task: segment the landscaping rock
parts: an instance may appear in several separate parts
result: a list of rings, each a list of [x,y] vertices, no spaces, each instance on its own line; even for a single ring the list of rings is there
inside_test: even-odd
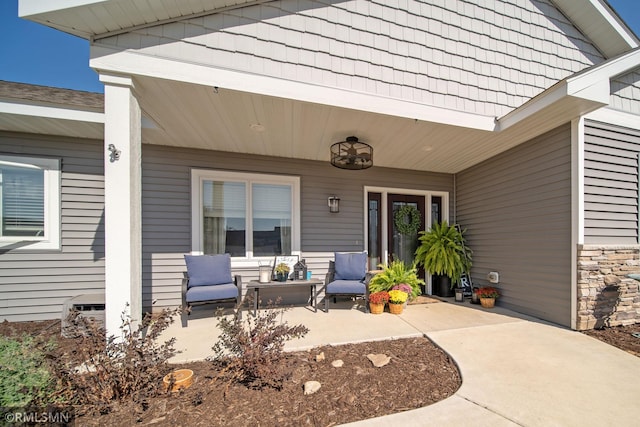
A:
[[[315,381],[307,381],[304,385],[304,395],[308,395],[312,394],[316,392],[321,388],[321,384],[319,382]]]
[[[388,356],[384,354],[368,354],[367,357],[372,363],[375,367],[382,367],[388,364],[391,360],[390,356]]]
[[[344,364],[345,363],[341,360],[339,359],[331,362],[331,365],[336,368],[339,368],[343,366]]]

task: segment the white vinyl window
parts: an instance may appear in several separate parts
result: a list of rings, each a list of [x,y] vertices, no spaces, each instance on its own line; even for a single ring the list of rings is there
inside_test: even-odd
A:
[[[254,260],[281,255],[299,254],[300,244],[299,195],[299,177],[231,172],[199,170],[193,169],[192,174],[192,253],[211,254],[229,253],[235,259]]]
[[[54,159],[5,155],[0,155],[0,248],[7,250],[60,249],[60,160]]]

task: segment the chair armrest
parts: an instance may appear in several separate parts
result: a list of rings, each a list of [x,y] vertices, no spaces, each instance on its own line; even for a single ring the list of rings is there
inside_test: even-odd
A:
[[[238,289],[240,295],[242,292],[242,284],[243,286],[241,275],[235,275],[234,278],[234,284]]]
[[[325,282],[324,284],[325,286],[330,283],[334,281],[335,273],[335,262],[333,261],[329,261],[329,269],[325,277]]]
[[[182,304],[181,308],[183,311],[188,310],[188,306],[186,300],[186,295],[188,288],[189,279],[188,272],[183,272],[183,277],[181,286],[181,290]]]

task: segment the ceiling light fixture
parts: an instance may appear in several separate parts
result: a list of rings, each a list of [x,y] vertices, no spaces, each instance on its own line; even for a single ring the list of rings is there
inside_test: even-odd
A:
[[[370,168],[373,164],[373,148],[369,145],[359,141],[357,137],[353,136],[348,136],[345,141],[339,142],[332,144],[330,148],[331,156],[331,164],[336,167],[343,169],[354,170],[360,170]]]

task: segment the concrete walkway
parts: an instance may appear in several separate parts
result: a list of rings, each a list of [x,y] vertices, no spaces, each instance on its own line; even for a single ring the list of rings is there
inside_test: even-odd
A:
[[[424,408],[350,424],[354,426],[601,426],[640,426],[640,359],[583,334],[538,321],[498,307],[488,310],[468,303],[438,302],[410,306],[400,315],[388,314],[372,315],[345,304],[331,305],[330,313],[316,312],[304,307],[296,307],[286,312],[285,319],[290,325],[303,324],[311,330],[304,338],[287,344],[287,350],[306,349],[322,345],[425,335],[449,353],[459,366],[463,381],[461,388],[450,398]],[[210,348],[217,336],[212,310],[195,311],[187,329],[174,324],[164,335],[177,337],[177,348],[184,351],[174,361],[202,359],[211,353]]]

